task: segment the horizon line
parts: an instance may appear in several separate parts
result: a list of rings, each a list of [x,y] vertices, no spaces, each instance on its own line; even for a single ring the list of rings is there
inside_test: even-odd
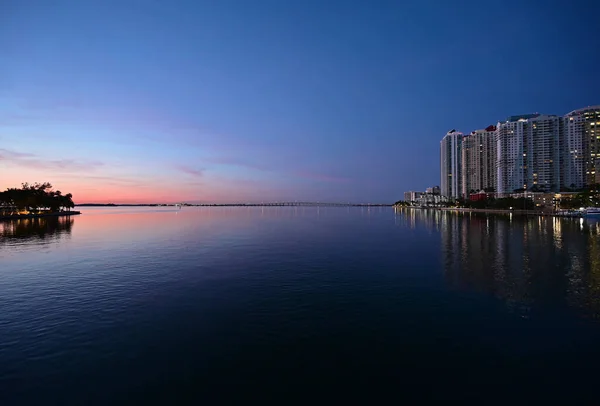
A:
[[[110,205],[121,206],[131,206],[135,205],[139,206],[162,205],[255,205],[253,206],[262,205],[300,205],[304,204],[319,205],[319,204],[326,205],[390,205],[394,203],[380,202],[347,202],[325,201],[266,201],[262,202],[192,202],[148,203],[113,203],[115,202],[105,203],[90,202],[82,203],[75,203],[75,206],[95,205],[100,206],[106,206]]]

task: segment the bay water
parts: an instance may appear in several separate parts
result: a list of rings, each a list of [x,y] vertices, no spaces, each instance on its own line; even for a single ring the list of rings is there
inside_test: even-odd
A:
[[[594,220],[475,214],[383,207],[183,207],[131,207],[83,208],[81,216],[0,222],[0,404],[118,404],[245,403],[266,399],[285,403],[430,401],[460,399],[491,403],[501,399],[526,402],[594,401],[600,350],[600,223]]]

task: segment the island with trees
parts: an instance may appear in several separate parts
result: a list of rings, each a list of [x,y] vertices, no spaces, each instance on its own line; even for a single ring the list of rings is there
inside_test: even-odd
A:
[[[73,202],[71,193],[64,194],[59,190],[54,190],[52,185],[49,182],[32,184],[23,183],[21,188],[9,188],[0,193],[0,219],[9,219],[32,218],[51,216],[67,216],[80,214],[80,212],[71,210],[75,207]]]

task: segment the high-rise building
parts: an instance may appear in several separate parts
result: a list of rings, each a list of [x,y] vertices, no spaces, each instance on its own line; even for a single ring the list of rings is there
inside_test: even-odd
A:
[[[515,189],[520,189],[526,187],[525,180],[525,175],[524,144],[527,119],[538,116],[535,114],[530,114],[521,116],[513,116],[509,117],[503,122],[498,123],[496,132],[497,150],[497,193],[502,194],[513,193]]]
[[[490,126],[485,129],[473,131],[462,139],[461,166],[462,182],[462,196],[467,196],[478,191],[491,188],[496,189],[496,126]]]
[[[414,201],[415,199],[415,193],[417,192],[409,191],[408,192],[404,192],[404,201],[409,203]]]
[[[561,172],[560,161],[561,157],[560,144],[560,134],[561,120],[558,116],[552,115],[539,115],[539,116],[528,119],[526,125],[526,142],[524,143],[525,165],[525,188],[535,191],[558,192],[561,184]]]
[[[530,114],[511,116],[494,126],[490,126],[483,130],[476,130],[465,136],[459,132],[452,130],[445,135],[440,144],[441,184],[441,195],[451,199],[465,197],[474,192],[493,189],[500,195],[507,195],[522,191],[535,192],[555,192],[567,189],[578,189],[589,185],[600,184],[600,105],[573,110],[562,118],[554,115]]]
[[[461,150],[463,134],[453,129],[446,134],[440,143],[440,165],[441,195],[446,197],[455,199],[460,197],[462,192],[461,165]]]
[[[561,186],[564,188],[579,188],[596,183],[600,183],[600,105],[575,110],[564,116],[562,123],[562,134],[561,134],[563,158],[562,167],[562,179]]]
[[[561,119],[553,115],[530,114],[519,116],[511,116],[506,121],[498,123],[496,134],[497,142],[497,176],[498,192],[502,194],[512,193],[516,190],[523,189],[537,191],[558,191],[561,185]]]

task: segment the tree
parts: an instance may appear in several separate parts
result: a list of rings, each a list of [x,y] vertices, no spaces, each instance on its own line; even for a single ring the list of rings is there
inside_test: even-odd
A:
[[[21,189],[14,188],[10,188],[5,191],[0,193],[0,207],[5,212],[12,214],[21,212],[38,213],[43,210],[51,212],[57,212],[65,209],[69,210],[75,207],[70,193],[63,195],[60,190],[53,191],[50,182],[31,184],[27,183],[23,183]]]
[[[74,203],[72,199],[72,194],[70,193],[67,194],[61,197],[61,207],[65,208],[69,211],[73,208],[75,207]]]

